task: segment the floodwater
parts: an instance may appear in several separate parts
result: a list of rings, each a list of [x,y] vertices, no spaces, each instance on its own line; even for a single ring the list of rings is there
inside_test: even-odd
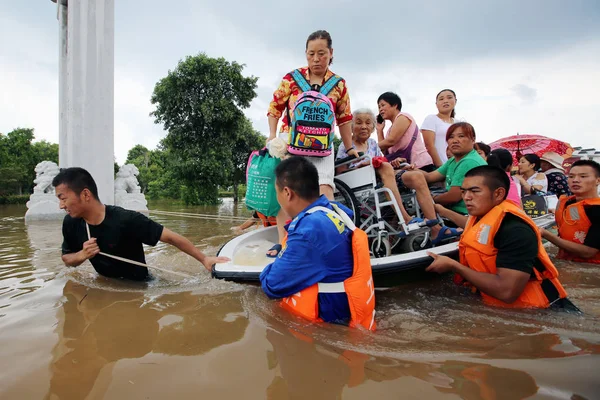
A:
[[[65,268],[60,261],[61,222],[24,224],[25,206],[0,206],[0,398],[5,399],[360,399],[576,399],[600,399],[600,266],[556,262],[570,298],[583,310],[583,316],[560,312],[499,310],[484,306],[477,298],[465,295],[452,285],[448,277],[428,279],[377,292],[377,332],[372,334],[331,325],[311,325],[287,314],[262,294],[259,287],[213,280],[199,263],[165,244],[147,249],[148,264],[189,274],[191,278],[159,272],[154,281],[145,285],[99,278],[88,262],[77,268]],[[213,254],[232,236],[228,216],[249,214],[227,201],[219,207],[189,208],[162,203],[151,205],[155,209],[219,215],[217,220],[154,216],[157,221],[189,238],[203,251]]]

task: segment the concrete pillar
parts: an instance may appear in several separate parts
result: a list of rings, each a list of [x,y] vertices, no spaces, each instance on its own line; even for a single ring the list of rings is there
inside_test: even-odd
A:
[[[67,21],[68,17],[66,0],[57,2],[57,12],[59,31],[59,145],[59,167],[65,167],[70,164],[67,151],[68,145],[67,120],[67,110],[68,106],[67,89],[67,38],[68,28]]]
[[[66,111],[66,143],[58,143],[65,160],[60,162],[62,167],[80,166],[89,171],[97,183],[100,199],[105,204],[114,204],[114,0],[70,0],[68,4],[67,32]]]

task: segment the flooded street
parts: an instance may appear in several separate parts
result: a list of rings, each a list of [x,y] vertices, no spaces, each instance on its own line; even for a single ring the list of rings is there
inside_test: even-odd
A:
[[[388,399],[599,399],[600,391],[600,266],[557,262],[561,280],[573,302],[583,311],[583,316],[551,311],[519,311],[494,309],[483,305],[478,298],[468,296],[452,284],[450,277],[435,277],[377,292],[377,331],[373,334],[332,325],[310,325],[285,313],[256,286],[213,280],[201,264],[165,244],[147,248],[148,264],[188,274],[191,278],[160,272],[154,274],[156,279],[148,283],[122,282],[98,276],[88,262],[77,268],[66,268],[60,260],[61,221],[24,225],[25,206],[0,206],[0,399],[363,399],[367,398]],[[149,204],[151,209],[220,215],[223,219],[209,220],[151,215],[153,219],[187,237],[205,253],[214,254],[232,235],[230,227],[236,224],[225,216],[248,216],[249,212],[227,200],[220,207],[186,207],[163,203]]]

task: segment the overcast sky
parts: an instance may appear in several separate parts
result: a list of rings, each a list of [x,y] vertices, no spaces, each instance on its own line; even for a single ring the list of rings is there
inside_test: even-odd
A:
[[[273,92],[284,74],[305,64],[304,49],[306,37],[314,30],[325,29],[332,34],[335,59],[331,69],[346,78],[353,108],[368,106],[375,110],[377,96],[385,91],[396,91],[403,100],[403,111],[413,115],[420,124],[427,114],[436,113],[435,96],[440,89],[451,88],[458,94],[457,117],[473,123],[479,139],[486,142],[517,133],[536,133],[564,140],[575,146],[600,147],[600,0],[513,0],[493,1],[459,0],[440,2],[424,0],[415,2],[331,0],[319,3],[291,3],[286,9],[281,1],[147,0],[115,0],[115,154],[119,163],[124,162],[128,150],[138,143],[153,149],[167,133],[147,115],[153,110],[150,99],[155,83],[186,56],[201,53],[246,64],[245,74],[259,77],[257,97],[246,112],[256,129],[266,134],[268,130],[266,111]],[[0,1],[0,91],[0,132],[6,133],[17,127],[35,127],[36,139],[58,142],[58,31],[55,4],[48,0]]]

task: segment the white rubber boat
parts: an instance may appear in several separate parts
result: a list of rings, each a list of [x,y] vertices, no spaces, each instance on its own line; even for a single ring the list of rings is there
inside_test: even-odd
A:
[[[238,282],[258,282],[263,268],[275,260],[266,256],[266,252],[278,241],[276,226],[254,230],[234,238],[225,244],[217,254],[230,258],[232,262],[213,265],[212,274],[215,278]],[[395,254],[385,257],[371,259],[373,275],[376,287],[389,287],[403,281],[402,277],[407,275],[409,271],[423,271],[433,260],[425,253],[429,251],[458,259],[458,242],[453,242],[436,247],[403,254]],[[554,225],[554,217],[552,213],[535,219],[537,226],[546,227]]]

